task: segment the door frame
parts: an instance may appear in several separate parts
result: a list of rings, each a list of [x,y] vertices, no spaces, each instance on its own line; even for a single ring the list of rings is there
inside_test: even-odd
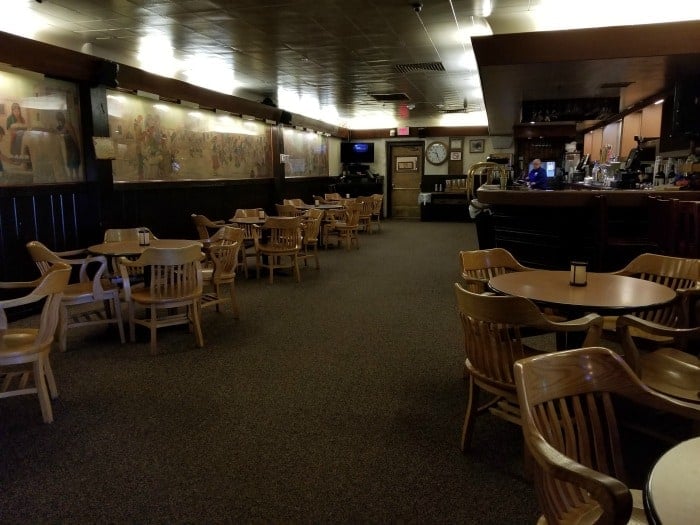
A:
[[[385,171],[386,175],[386,194],[385,198],[386,204],[386,217],[390,218],[392,214],[393,177],[392,154],[393,147],[413,147],[418,146],[422,148],[423,152],[421,156],[424,165],[425,153],[425,140],[400,140],[398,141],[386,141],[385,145],[386,163]],[[425,169],[423,165],[423,174]]]

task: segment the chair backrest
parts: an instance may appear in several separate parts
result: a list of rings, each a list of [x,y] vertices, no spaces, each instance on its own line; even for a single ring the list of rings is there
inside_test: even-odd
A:
[[[371,217],[372,212],[374,205],[374,200],[370,197],[359,197],[355,200],[360,204],[360,218],[367,218]]]
[[[198,234],[200,240],[209,240],[210,234],[210,229],[214,230],[218,230],[222,225],[222,221],[215,222],[211,220],[205,216],[200,214],[192,214],[191,217]]]
[[[513,363],[526,356],[522,332],[523,328],[538,328],[544,331],[553,331],[566,332],[571,331],[586,332],[585,345],[597,344],[602,330],[603,318],[595,314],[590,314],[577,320],[564,323],[550,321],[531,300],[523,297],[473,293],[465,289],[460,284],[454,283],[458,310],[463,329],[467,368],[472,376],[486,385],[514,391],[513,376]]]
[[[233,244],[235,241],[241,244],[245,238],[246,232],[243,228],[228,226],[222,226],[211,236],[210,241],[211,245],[218,244]]]
[[[149,287],[152,299],[165,301],[195,295],[201,295],[203,286],[201,262],[204,256],[199,245],[195,244],[181,248],[158,248],[152,247],[145,249],[138,259],[131,261],[123,257],[119,261],[125,283],[129,280],[130,274],[129,268],[140,268],[150,273]]]
[[[209,255],[214,265],[211,281],[215,284],[219,284],[230,283],[234,281],[236,273],[235,271],[238,264],[238,253],[242,243],[237,241],[232,243],[216,244],[209,247]]]
[[[265,211],[261,208],[253,208],[251,209],[236,209],[233,218],[244,218],[246,217],[251,218],[255,218],[259,217],[259,211]]]
[[[147,230],[151,239],[157,239],[150,230],[149,228],[143,227],[137,227],[133,228],[113,228],[105,230],[103,242],[139,241],[139,231]]]
[[[485,250],[459,251],[462,277],[466,280],[467,289],[473,292],[478,293],[486,291],[488,281],[493,277],[502,274],[517,271],[526,271],[531,269],[520,264],[511,253],[502,248],[494,248]]]
[[[342,199],[342,197],[339,193],[335,192],[337,193],[328,193],[324,194],[324,200],[327,201],[337,201]]]
[[[594,523],[627,523],[632,509],[632,500],[627,486],[613,397],[622,397],[643,405],[695,419],[700,418],[700,406],[671,399],[644,386],[619,355],[606,348],[594,347],[550,353],[518,361],[514,367],[525,442],[534,459],[534,479],[537,496],[547,523],[575,522],[576,515],[600,516]]]
[[[37,303],[45,299],[40,317],[37,335],[33,338],[26,338],[31,344],[32,348],[39,349],[44,347],[52,342],[59,320],[59,312],[63,291],[69,282],[71,270],[71,266],[60,262],[52,265],[44,275],[32,282],[0,283],[0,289],[9,289],[32,288],[29,293],[21,297],[0,301],[0,332],[5,331],[8,326],[6,314],[6,309]],[[18,339],[18,344],[22,341]]]
[[[51,250],[42,243],[38,241],[30,241],[26,246],[30,256],[42,275],[44,275],[49,272],[52,266],[57,263],[61,263],[62,261],[61,257],[56,253]]]
[[[481,295],[469,292],[455,282],[455,288],[458,311],[464,334],[464,342],[469,372],[476,379],[498,388],[515,392],[515,386],[513,380],[513,362],[526,356],[520,333],[521,327],[536,327],[542,325],[544,318],[537,306],[531,301],[525,298],[514,296]]]
[[[658,283],[669,287],[675,290],[696,288],[700,282],[700,259],[682,258],[648,253],[637,256],[624,268],[614,273],[634,277]],[[677,302],[667,307],[643,312],[636,312],[635,315],[644,319],[668,326],[679,326],[685,321],[681,303]]]
[[[324,213],[320,210],[309,210],[312,212],[317,212],[313,214],[309,213],[309,216],[304,220],[303,243],[306,245],[312,245],[318,243],[321,226],[321,218]]]
[[[359,224],[362,207],[360,203],[353,202],[346,205],[345,208],[345,222],[347,226],[352,227],[358,226]]]
[[[321,196],[317,195],[313,195],[313,197],[314,201],[318,201],[319,204],[326,204],[327,202],[325,198]]]
[[[298,206],[303,206],[304,204],[303,200],[299,198],[293,198],[291,199],[283,199],[283,204],[287,205]]]
[[[374,194],[371,196],[373,205],[372,212],[373,215],[380,215],[382,210],[383,196],[382,194]]]
[[[271,247],[282,250],[297,250],[300,248],[301,236],[300,229],[301,221],[301,217],[269,217],[263,225],[254,227],[254,236],[256,247],[262,246]]]
[[[278,216],[285,217],[293,217],[297,215],[297,210],[295,206],[291,204],[275,204]]]

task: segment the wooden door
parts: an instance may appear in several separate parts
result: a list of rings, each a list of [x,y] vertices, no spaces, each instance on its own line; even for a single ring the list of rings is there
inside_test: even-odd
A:
[[[420,219],[420,209],[418,201],[418,197],[423,170],[423,144],[395,144],[389,143],[390,155],[391,191],[391,217],[399,219]]]

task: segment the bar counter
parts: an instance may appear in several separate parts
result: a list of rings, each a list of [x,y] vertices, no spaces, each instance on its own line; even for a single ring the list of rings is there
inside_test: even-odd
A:
[[[493,215],[483,218],[491,232],[483,238],[493,239],[494,245],[509,250],[522,263],[533,267],[560,270],[568,269],[571,260],[587,260],[591,271],[610,271],[620,269],[636,255],[646,252],[659,252],[651,233],[654,219],[650,219],[650,195],[665,199],[700,200],[700,191],[675,190],[671,189],[629,190],[586,188],[581,184],[578,189],[547,190],[513,189],[501,190],[498,186],[481,186],[477,191],[477,198],[481,203],[489,205]],[[673,227],[669,219],[660,226],[661,231]]]
[[[477,197],[480,202],[491,205],[553,207],[590,206],[594,202],[595,196],[604,195],[611,206],[632,207],[644,206],[649,196],[664,198],[686,200],[700,200],[700,191],[696,191],[661,189],[641,190],[632,189],[622,190],[616,189],[588,188],[582,185],[576,189],[550,190],[511,189],[501,190],[498,186],[482,185],[477,189]]]

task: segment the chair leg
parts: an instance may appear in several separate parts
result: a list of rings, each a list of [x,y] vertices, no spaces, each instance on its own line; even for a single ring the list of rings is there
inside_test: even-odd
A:
[[[151,353],[154,354],[157,352],[157,310],[155,305],[151,305],[150,310],[149,329],[150,327],[150,345]]]
[[[298,261],[298,257],[296,253],[292,256],[293,259],[294,269],[296,277],[297,282],[301,282],[301,276]]]
[[[135,321],[134,323],[135,315],[135,306],[134,301],[129,301],[128,306],[129,332],[130,330],[130,342],[135,342]]]
[[[315,245],[313,247],[315,263],[316,265],[316,269],[319,270],[320,268],[320,266],[318,254],[318,247],[319,246]]]
[[[276,257],[271,255],[269,256],[268,256],[269,278],[269,284],[273,284],[274,270],[274,269],[276,265]]]
[[[59,314],[58,331],[57,337],[58,341],[58,346],[60,351],[65,352],[67,347],[68,314],[67,308],[65,305],[61,305]]]
[[[201,309],[200,311],[201,304],[199,301],[195,301],[191,306],[193,327],[194,329],[197,347],[202,348],[204,345],[203,336],[201,326],[201,315],[200,317]]]
[[[43,363],[44,362],[40,355],[34,362],[33,367],[34,380],[44,423],[51,423],[53,419],[52,409],[46,382]]]
[[[122,317],[121,304],[118,294],[116,294],[113,299],[113,314],[116,320],[117,326],[119,331],[120,339],[121,343],[125,343],[125,335]]]
[[[466,452],[471,448],[471,444],[473,433],[474,420],[477,413],[474,407],[475,403],[475,396],[478,395],[478,389],[474,383],[474,378],[470,375],[468,378],[467,391],[467,403],[461,438],[461,448],[462,452]]]
[[[57,399],[58,395],[57,387],[50,363],[48,352],[41,358],[44,360],[43,366],[44,368],[44,372],[48,386],[51,399]]]

